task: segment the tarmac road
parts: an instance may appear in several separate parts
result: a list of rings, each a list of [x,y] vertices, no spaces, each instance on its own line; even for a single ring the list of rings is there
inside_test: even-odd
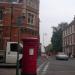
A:
[[[73,58],[72,60],[71,57],[68,61],[60,60],[56,60],[55,57],[50,57],[46,64],[43,66],[44,67],[39,70],[41,71],[38,71],[38,75],[75,75],[75,59]]]

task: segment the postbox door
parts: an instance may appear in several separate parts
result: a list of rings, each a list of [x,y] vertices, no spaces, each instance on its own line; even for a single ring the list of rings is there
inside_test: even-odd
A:
[[[38,38],[26,38],[28,39],[23,39],[23,53],[22,66],[22,73],[25,75],[31,75],[29,74],[34,75],[38,72],[36,72],[37,68],[37,59],[38,45]]]
[[[23,58],[23,64],[24,62],[23,66],[23,70],[28,73],[32,73],[36,72],[37,59],[37,49],[38,47],[34,45],[28,45],[30,46],[25,46],[24,49],[25,49],[23,53],[24,53],[23,56],[24,60]],[[25,61],[25,59],[26,59],[26,60]]]

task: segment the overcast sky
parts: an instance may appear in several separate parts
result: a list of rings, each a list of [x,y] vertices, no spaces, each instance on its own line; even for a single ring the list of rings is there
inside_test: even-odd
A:
[[[73,19],[75,14],[75,0],[40,0],[40,13],[39,11],[40,15],[40,37],[42,44],[43,42],[43,35],[44,37],[44,45],[47,46],[50,42],[52,35],[52,28],[50,27],[55,26],[57,26],[59,23],[64,22],[70,23]]]

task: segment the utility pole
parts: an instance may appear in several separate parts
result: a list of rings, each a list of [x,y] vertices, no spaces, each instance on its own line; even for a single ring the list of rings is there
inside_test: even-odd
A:
[[[43,33],[43,47],[45,43],[44,44],[46,33]]]
[[[43,47],[44,45],[44,32],[43,34]]]

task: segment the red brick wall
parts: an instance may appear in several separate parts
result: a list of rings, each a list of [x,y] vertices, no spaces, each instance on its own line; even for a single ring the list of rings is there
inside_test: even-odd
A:
[[[18,41],[18,30],[20,30],[16,27],[14,27],[12,26],[17,26],[16,23],[16,21],[17,17],[22,15],[22,11],[24,8],[23,9],[21,4],[19,5],[11,5],[7,3],[0,3],[0,8],[3,8],[3,21],[2,19],[3,27],[3,36],[4,40],[3,38],[5,44],[6,40],[7,41]],[[35,27],[37,27],[35,29],[37,30],[34,31],[33,28],[30,32],[21,33],[19,38],[21,39],[27,37],[38,37],[38,35],[32,35],[32,33],[29,33],[33,30],[34,32],[37,32],[38,34],[39,30],[39,20],[37,16],[36,17],[36,23]],[[27,21],[27,16],[24,21],[24,26],[27,27],[28,26]],[[13,12],[11,14],[11,8]],[[37,14],[35,11],[36,15],[37,15]],[[12,19],[11,17],[12,14]],[[11,25],[12,27],[10,27]],[[11,36],[11,40],[10,39]],[[30,30],[30,29],[29,28],[29,30]],[[4,44],[4,46],[5,46],[5,45]]]

